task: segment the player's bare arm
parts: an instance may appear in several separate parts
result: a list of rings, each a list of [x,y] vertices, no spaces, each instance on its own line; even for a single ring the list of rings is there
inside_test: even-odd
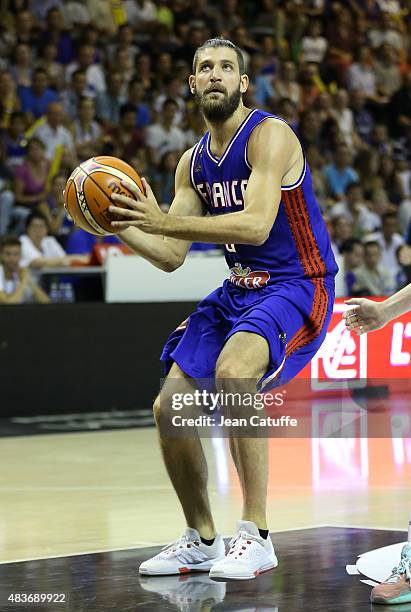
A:
[[[181,266],[191,245],[191,241],[172,238],[167,236],[161,235],[154,236],[144,231],[132,222],[123,221],[117,226],[126,228],[117,236],[138,254],[146,259],[155,266],[165,271],[171,272]],[[189,168],[192,148],[184,153],[180,160],[176,171],[175,182],[175,197],[167,215],[161,211],[157,203],[147,182],[143,179],[148,199],[150,199],[150,208],[153,218],[171,215],[188,215],[194,217],[204,215],[203,207],[199,196],[192,187],[189,180]],[[127,187],[136,197],[145,196],[128,182]],[[128,204],[132,206],[135,201],[124,197]],[[113,197],[114,201],[121,203],[122,198]],[[115,211],[117,207],[113,206],[110,210]]]
[[[403,314],[411,309],[411,283],[382,302],[377,302],[364,298],[353,298],[346,301],[347,304],[355,307],[346,311],[343,315],[347,328],[353,331],[359,335],[382,328],[390,321]]]
[[[249,141],[248,156],[253,169],[249,179],[245,196],[244,210],[225,215],[203,217],[178,214],[164,214],[159,208],[154,195],[145,181],[146,195],[139,193],[137,202],[125,196],[113,195],[114,201],[128,205],[130,209],[113,208],[113,212],[124,220],[113,222],[113,227],[118,228],[128,224],[150,234],[161,234],[170,237],[193,241],[261,245],[266,241],[276,217],[281,198],[281,184],[284,177],[302,154],[301,149],[293,132],[286,124],[277,120],[267,120],[253,130]],[[187,182],[189,175],[187,167]]]

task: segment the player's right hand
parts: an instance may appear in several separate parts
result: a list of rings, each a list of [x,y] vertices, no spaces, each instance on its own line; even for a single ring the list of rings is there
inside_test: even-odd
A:
[[[343,317],[345,320],[346,327],[359,335],[382,328],[388,321],[385,314],[384,302],[377,302],[364,298],[353,298],[345,301],[345,303],[350,306],[354,306],[343,313]]]

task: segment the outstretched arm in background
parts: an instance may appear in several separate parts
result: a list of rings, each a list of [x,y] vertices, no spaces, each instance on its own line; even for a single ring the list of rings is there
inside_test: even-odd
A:
[[[382,328],[390,321],[410,310],[411,310],[411,283],[382,302],[377,302],[364,298],[353,298],[345,302],[355,307],[346,311],[343,315],[347,328],[354,331],[359,335]]]

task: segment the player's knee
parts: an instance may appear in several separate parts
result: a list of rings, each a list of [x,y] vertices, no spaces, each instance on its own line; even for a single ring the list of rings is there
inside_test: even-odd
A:
[[[228,358],[224,358],[218,361],[216,367],[216,378],[219,387],[227,390],[240,384],[240,379],[249,378],[253,378],[247,365],[232,357]]]

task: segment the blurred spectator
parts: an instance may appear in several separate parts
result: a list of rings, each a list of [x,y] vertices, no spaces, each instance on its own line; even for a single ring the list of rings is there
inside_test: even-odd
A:
[[[85,258],[90,257],[96,244],[121,244],[117,236],[111,235],[100,237],[89,233],[79,228],[77,228],[69,235],[66,246],[66,251],[73,260],[78,261],[81,256]]]
[[[343,244],[352,236],[352,225],[345,215],[341,215],[333,218],[332,225],[332,241],[334,249],[334,252],[339,253]]]
[[[31,47],[37,47],[37,32],[33,28],[33,21],[31,11],[22,9],[18,12],[15,17],[15,21],[16,43],[23,43],[28,45]]]
[[[135,153],[136,149],[140,149],[143,145],[143,139],[141,131],[136,126],[136,119],[137,115],[135,107],[129,104],[123,104],[120,109],[120,119],[119,124],[108,131],[111,141],[113,149],[113,154],[123,159],[127,159]]]
[[[364,246],[364,263],[353,270],[354,280],[352,286],[352,294],[356,296],[362,295],[365,296],[380,296],[391,295],[396,289],[394,277],[390,269],[385,267],[381,260],[381,247],[379,243],[375,241],[367,241]]]
[[[42,141],[34,137],[27,142],[26,157],[23,163],[16,168],[14,184],[14,192],[18,215],[20,218],[25,219],[30,213],[30,212],[46,202],[46,186],[51,163],[45,158],[45,147]]]
[[[372,27],[368,34],[369,39],[373,48],[377,48],[385,44],[391,46],[397,50],[400,50],[402,46],[402,38],[397,29],[391,15],[387,12],[383,12],[379,21],[374,27]]]
[[[5,162],[5,148],[2,142],[0,144],[0,236],[4,235],[8,230],[12,216],[12,212],[14,200],[14,196],[11,190],[13,177],[12,173]]]
[[[19,98],[17,94],[17,88],[15,83],[9,70],[5,70],[0,73],[0,130],[8,127],[12,113],[19,111],[21,106]]]
[[[382,180],[390,202],[399,205],[404,198],[404,193],[401,179],[396,170],[393,159],[388,155],[384,155],[380,157],[380,162],[378,171],[378,175]]]
[[[293,62],[284,62],[280,71],[279,78],[276,79],[274,85],[276,95],[280,98],[288,98],[299,108],[301,100],[301,88],[296,79],[296,69]]]
[[[250,75],[250,81],[246,96],[251,100],[251,105],[262,108],[269,109],[276,97],[276,93],[268,77],[263,73],[264,63],[263,56],[259,53],[254,53],[251,58],[249,71]]]
[[[319,74],[317,65],[313,63],[303,65],[301,70],[299,79],[300,89],[300,106],[302,110],[306,109],[314,104],[316,101],[320,92],[325,89],[324,85],[322,82]]]
[[[339,200],[343,199],[347,187],[350,183],[359,181],[357,173],[351,165],[351,155],[349,149],[345,144],[341,144],[337,149],[335,155],[335,161],[325,167],[324,173],[327,181],[330,194],[334,199]]]
[[[379,216],[367,208],[364,202],[363,194],[360,183],[356,182],[352,182],[346,187],[344,200],[336,203],[330,210],[330,215],[332,219],[344,216],[352,226],[352,238],[362,239],[366,234],[378,230],[382,224]]]
[[[176,170],[179,158],[179,152],[173,151],[165,152],[160,161],[157,171],[154,173],[152,181],[153,185],[153,189],[160,204],[164,204],[169,206],[172,202],[174,195],[175,172]]]
[[[57,48],[57,54],[56,61],[64,65],[66,65],[73,61],[75,52],[73,39],[71,35],[67,30],[67,24],[66,24],[63,16],[64,12],[64,4],[61,2],[45,2],[39,0],[39,4],[45,5],[53,3],[52,5],[46,12],[46,20],[42,43],[44,45],[49,42],[54,43]]]
[[[377,152],[380,155],[386,156],[392,154],[392,143],[389,137],[388,131],[386,125],[381,123],[376,123],[374,127],[371,134],[371,143],[373,150]]]
[[[404,78],[403,85],[392,97],[388,106],[388,125],[392,134],[392,136],[396,138],[405,137],[410,133],[411,125],[411,72],[408,72]]]
[[[397,249],[404,244],[404,239],[398,232],[398,223],[396,214],[388,212],[382,216],[382,231],[371,234],[367,237],[367,240],[375,241],[380,245],[381,251],[381,260],[382,266],[391,272],[395,276],[400,270],[397,257]]]
[[[129,82],[127,103],[134,106],[136,111],[136,127],[141,129],[149,125],[151,121],[151,115],[149,106],[145,102],[145,92],[142,80],[137,75]],[[184,103],[184,111],[186,111]]]
[[[154,23],[156,19],[156,5],[150,0],[125,0],[125,7],[127,18],[127,20],[135,30],[144,29],[146,26]]]
[[[22,255],[22,249],[20,241],[17,237],[12,236],[8,236],[3,238],[0,244],[0,304],[17,304],[35,302],[46,304],[50,303],[50,300],[46,293],[39,287],[32,277],[28,269],[20,266]]]
[[[104,73],[101,65],[94,63],[95,59],[95,48],[91,45],[86,43],[79,46],[76,61],[69,64],[66,71],[66,80],[70,79],[73,72],[79,68],[85,71],[86,75],[86,83],[90,90],[95,95],[106,90],[106,83]]]
[[[178,107],[174,117],[174,121],[173,124],[179,126],[182,122],[186,106],[185,101],[182,95],[182,88],[180,79],[172,74],[171,74],[164,80],[164,90],[154,101],[154,109],[157,113],[161,114],[165,100],[167,99],[171,99],[175,101]]]
[[[91,23],[98,28],[101,34],[109,37],[115,35],[117,31],[117,25],[114,19],[111,4],[105,0],[86,0],[86,3]]]
[[[175,115],[178,109],[177,104],[173,99],[166,99],[163,105],[162,114],[159,121],[151,125],[147,129],[147,136],[146,140],[150,162],[156,166],[160,163],[161,157],[166,153],[170,151],[183,151],[185,147],[185,136],[181,129],[173,125]]]
[[[123,102],[120,93],[122,82],[120,74],[115,71],[113,71],[108,74],[107,81],[107,90],[98,94],[96,98],[96,115],[98,120],[106,127],[111,128],[118,124],[120,117],[120,109]]]
[[[10,67],[10,73],[17,87],[30,87],[32,75],[32,52],[30,47],[24,43],[20,43],[15,47],[14,54],[13,63]]]
[[[376,86],[378,91],[385,98],[386,102],[401,86],[402,79],[398,60],[397,51],[391,46],[387,44],[383,44],[379,49],[377,58],[375,65]]]
[[[66,147],[74,156],[75,150],[73,139],[69,131],[63,126],[63,108],[61,103],[57,102],[52,102],[47,107],[45,121],[34,130],[33,135],[40,139],[45,146],[45,155],[48,160],[53,160],[61,148]]]
[[[355,131],[355,126],[352,112],[348,105],[348,94],[344,89],[340,89],[334,96],[334,106],[332,110],[332,114],[336,121],[340,132],[345,142],[350,149],[358,147],[358,136]]]
[[[47,234],[49,230],[46,219],[42,214],[34,212],[27,217],[26,226],[26,233],[20,237],[22,248],[22,254],[21,265],[30,268],[35,279],[39,278],[39,270],[49,267],[60,267],[69,266],[72,261],[80,261],[87,263],[90,258],[80,256],[66,255],[64,250],[54,237]]]
[[[322,34],[322,28],[321,21],[314,19],[309,22],[309,23],[306,35],[302,38],[301,45],[301,51],[305,62],[321,63],[323,60],[327,51],[328,43]]]
[[[5,149],[5,157],[8,167],[12,170],[18,165],[22,163],[26,154],[26,149],[27,141],[24,134],[24,115],[20,112],[15,112],[11,114],[8,128],[3,134],[3,142]]]
[[[83,160],[91,157],[99,153],[101,146],[102,130],[98,123],[94,120],[95,114],[95,107],[94,100],[89,97],[81,97],[79,105],[78,119],[75,120],[73,127],[73,133],[77,156]]]
[[[57,91],[62,89],[64,82],[64,70],[62,64],[57,61],[58,49],[54,42],[48,42],[43,46],[40,58],[37,63],[37,67],[44,69],[46,73],[50,87]]]
[[[353,296],[353,286],[356,281],[354,270],[363,264],[364,256],[364,247],[360,240],[352,238],[350,238],[341,245],[340,251],[343,256],[344,266],[344,283],[345,287],[344,296]]]
[[[33,76],[32,85],[29,87],[19,87],[19,95],[21,102],[21,109],[27,116],[27,123],[32,124],[34,119],[38,119],[44,115],[49,104],[57,100],[57,95],[53,90],[48,87],[48,79],[46,71],[42,68],[36,68],[33,72]]]
[[[372,113],[369,109],[367,105],[366,95],[362,89],[353,89],[351,92],[350,105],[353,115],[355,129],[359,136],[365,144],[370,144],[371,140],[371,136],[374,126],[374,118]]]
[[[60,243],[64,246],[68,236],[74,228],[73,222],[68,218],[64,203],[64,197],[63,192],[66,185],[66,176],[58,174],[52,178],[50,189],[48,192],[46,197],[47,211],[43,211],[47,219],[50,230],[50,233],[57,237]]]
[[[373,56],[371,50],[365,46],[359,48],[357,59],[349,68],[347,74],[347,84],[349,90],[357,90],[363,92],[367,98],[374,98],[376,94],[376,78],[373,65]]]
[[[65,88],[59,95],[59,98],[63,106],[64,111],[72,121],[78,116],[79,103],[81,96],[87,96],[91,97],[92,93],[93,93],[87,85],[86,80],[86,74],[84,70],[78,69],[72,73],[70,85]]]
[[[145,53],[138,54],[138,56],[135,63],[136,73],[140,78],[142,80],[145,91],[151,92],[155,86],[154,81],[154,75],[152,71],[151,64],[151,59],[149,55]]]

